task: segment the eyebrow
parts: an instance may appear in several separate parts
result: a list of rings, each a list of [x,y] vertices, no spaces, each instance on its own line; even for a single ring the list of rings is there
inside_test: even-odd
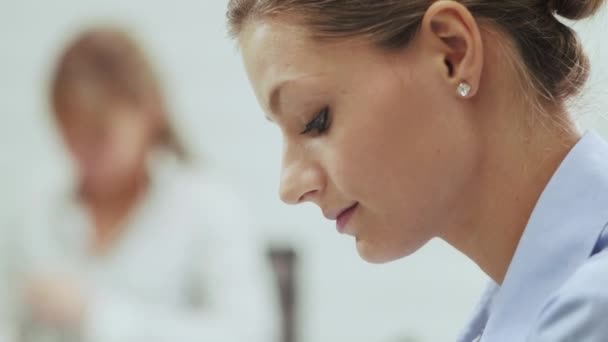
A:
[[[280,82],[276,85],[271,88],[270,94],[268,98],[268,105],[271,112],[272,113],[276,116],[279,114],[276,109],[281,93],[284,87],[289,81],[290,80],[285,80]],[[269,121],[273,122],[273,120],[267,115],[266,117]]]
[[[285,87],[299,79],[303,79],[301,78],[286,79],[279,82],[271,88],[270,94],[268,98],[268,105],[271,113],[272,113],[276,116],[280,116],[280,112],[277,109],[278,102],[280,98],[281,93]],[[318,74],[314,75],[308,76],[302,78],[317,77],[322,74]],[[266,116],[267,120],[274,122],[269,116]]]

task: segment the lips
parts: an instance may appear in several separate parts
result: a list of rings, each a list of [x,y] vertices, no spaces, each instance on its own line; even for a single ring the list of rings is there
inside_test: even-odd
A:
[[[349,222],[356,210],[358,206],[358,203],[356,203],[351,206],[341,211],[338,215],[336,219],[336,226],[339,233],[344,233],[346,230]]]

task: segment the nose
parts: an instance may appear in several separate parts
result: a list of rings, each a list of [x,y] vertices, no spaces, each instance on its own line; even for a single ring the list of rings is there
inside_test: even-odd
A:
[[[281,200],[288,204],[297,204],[308,201],[314,202],[318,200],[318,196],[321,192],[323,188],[323,184],[324,180],[322,171],[319,165],[312,160],[308,160],[305,156],[296,154],[295,156],[285,153],[283,159],[283,164],[281,172],[280,188],[279,193]]]

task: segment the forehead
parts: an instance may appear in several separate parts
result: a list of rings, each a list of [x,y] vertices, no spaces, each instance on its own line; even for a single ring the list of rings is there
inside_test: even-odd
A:
[[[319,62],[322,58],[322,54],[317,43],[311,40],[309,32],[305,28],[276,21],[258,21],[247,24],[239,39],[242,49],[244,62],[250,79],[256,91],[263,89],[267,91],[275,84],[287,80],[299,77],[309,73],[317,71],[323,67]]]
[[[367,41],[361,38],[349,38],[329,40],[323,40],[315,39],[307,28],[296,24],[275,20],[254,21],[247,24],[239,37],[239,42],[241,46],[246,70],[260,103],[265,104],[270,91],[278,84],[299,79],[308,79],[320,75],[335,75],[353,68],[358,68],[371,58],[377,58],[378,51]]]

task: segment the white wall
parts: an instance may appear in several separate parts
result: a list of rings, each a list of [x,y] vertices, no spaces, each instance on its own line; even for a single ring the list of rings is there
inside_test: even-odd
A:
[[[464,322],[482,287],[485,278],[476,267],[441,242],[433,242],[418,254],[406,260],[383,266],[368,265],[358,258],[352,241],[335,233],[335,229],[321,217],[319,210],[310,206],[294,208],[281,205],[276,196],[280,151],[279,131],[264,120],[249,88],[233,43],[226,39],[224,24],[225,1],[184,0],[179,2],[132,0],[58,0],[45,2],[30,0],[12,1],[0,0],[0,213],[11,205],[21,186],[35,179],[51,179],[62,172],[57,140],[50,130],[45,98],[46,83],[52,62],[65,39],[83,25],[108,20],[135,29],[163,73],[178,123],[191,143],[209,162],[227,168],[229,179],[242,189],[255,214],[256,222],[270,240],[294,244],[301,252],[301,341],[306,342],[397,342],[401,336],[414,336],[423,341],[451,341]],[[608,50],[603,33],[608,27],[606,15],[588,24],[578,24],[596,68],[591,84],[593,89],[576,108],[584,125],[595,127],[608,134],[608,127],[598,114],[608,110]]]

